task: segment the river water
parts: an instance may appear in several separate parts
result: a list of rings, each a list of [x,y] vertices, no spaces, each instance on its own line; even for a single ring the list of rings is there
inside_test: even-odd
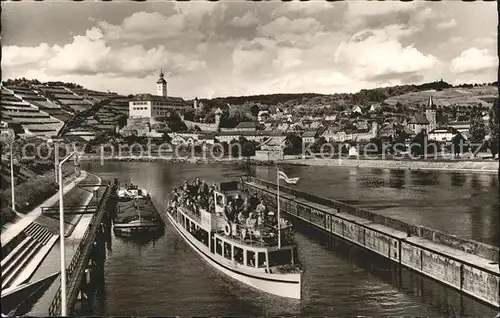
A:
[[[496,316],[494,310],[445,287],[406,270],[399,272],[382,267],[374,269],[368,260],[360,261],[359,257],[343,250],[326,248],[312,238],[300,232],[296,234],[300,258],[305,268],[302,301],[288,300],[255,291],[220,274],[195,254],[168,223],[165,235],[155,240],[138,242],[113,236],[112,246],[106,261],[105,295],[97,314],[109,316],[129,315],[232,316],[319,315],[338,316]],[[498,183],[495,176],[483,174],[464,174],[445,172],[400,171],[380,169],[309,167],[289,166],[282,169],[290,176],[298,176],[302,179],[297,186],[303,190],[374,210],[382,214],[492,244],[498,239]],[[158,208],[164,207],[171,188],[186,179],[199,178],[212,181],[222,181],[244,174],[246,168],[230,165],[203,165],[129,162],[109,162],[102,166],[98,163],[86,163],[81,167],[106,179],[119,178],[121,182],[131,181],[149,189]],[[276,180],[275,168],[253,167],[253,173],[264,179]]]

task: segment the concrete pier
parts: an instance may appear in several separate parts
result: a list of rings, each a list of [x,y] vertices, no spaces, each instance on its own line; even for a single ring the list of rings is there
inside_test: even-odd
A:
[[[498,308],[500,304],[500,273],[497,262],[498,258],[498,248],[481,243],[456,237],[428,228],[407,224],[401,221],[385,217],[370,211],[361,209],[333,200],[316,196],[280,185],[280,210],[288,216],[311,225],[320,230],[335,236],[355,245],[380,255],[389,260],[442,283],[491,306]],[[276,208],[276,184],[255,178],[249,178],[241,184],[244,190],[263,198],[270,207]]]

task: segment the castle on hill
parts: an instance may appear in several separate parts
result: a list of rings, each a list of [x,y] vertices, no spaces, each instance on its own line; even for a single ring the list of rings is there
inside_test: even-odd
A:
[[[156,83],[157,89],[157,95],[147,94],[137,94],[129,101],[129,119],[133,119],[146,118],[150,120],[155,118],[168,116],[171,111],[176,111],[178,112],[190,106],[186,101],[180,97],[167,96],[167,82],[162,71],[159,73],[159,78]]]
[[[168,96],[168,84],[162,71],[160,71],[159,78],[156,82],[157,95],[147,94],[136,94],[129,102],[129,116],[126,126],[122,128],[120,132],[124,135],[147,135],[153,137],[162,135],[154,131],[163,129],[164,123],[160,119],[168,116],[173,112],[178,112],[183,119],[182,111],[190,107],[199,110],[204,106],[196,97],[192,106],[182,98],[178,97]],[[216,114],[216,124],[205,124],[184,121],[188,128],[198,127],[205,131],[217,131],[220,121],[221,112],[220,108]]]

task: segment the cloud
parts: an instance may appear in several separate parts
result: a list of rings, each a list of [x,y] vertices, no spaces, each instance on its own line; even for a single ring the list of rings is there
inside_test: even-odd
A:
[[[56,45],[51,47],[44,43],[34,47],[5,46],[3,54],[3,66],[7,68],[39,68],[49,75],[60,76],[65,74],[96,75],[106,74],[112,76],[130,76],[145,77],[161,68],[167,69],[173,74],[195,72],[207,67],[204,61],[200,61],[194,53],[186,52],[181,54],[168,51],[164,45],[158,45],[148,49],[140,45],[118,45],[110,44],[108,39],[104,35],[105,31],[97,27],[93,27],[85,32],[85,35],[76,35],[71,42],[61,47]]]
[[[323,27],[316,19],[312,18],[304,18],[290,19],[286,17],[280,17],[265,25],[257,27],[257,34],[268,37],[274,37],[279,36],[283,34],[312,34],[316,32],[320,32],[323,28]]]
[[[234,17],[230,22],[229,20],[229,24],[238,27],[249,27],[255,25],[257,25],[260,21],[255,11],[247,11],[244,15],[240,17],[241,16]]]
[[[293,14],[297,14],[303,16],[315,15],[334,9],[338,9],[339,5],[334,3],[319,1],[313,1],[309,2],[292,2],[280,3],[272,13],[273,18],[279,17],[285,15]]]
[[[444,21],[443,21],[437,24],[436,27],[439,29],[449,29],[454,27],[457,26],[457,23],[455,19],[450,19],[452,20]]]
[[[192,36],[196,34],[198,38],[202,36],[192,29],[188,32],[188,24],[186,18],[182,14],[169,16],[168,17],[156,12],[151,13],[147,12],[136,12],[130,16],[126,17],[120,25],[114,25],[104,21],[98,21],[98,27],[103,30],[105,39],[110,41],[138,43],[150,40],[167,40],[179,35],[180,33],[185,32],[187,36]]]
[[[292,92],[347,92],[383,85],[418,82],[443,78],[450,82],[458,78],[490,78],[496,74],[492,55],[497,39],[485,31],[498,22],[496,15],[482,16],[491,11],[491,4],[472,6],[423,2],[404,3],[391,1],[379,2],[293,2],[256,6],[252,3],[193,1],[137,6],[133,5],[110,9],[109,5],[96,3],[91,11],[64,5],[49,10],[33,9],[29,16],[37,17],[23,22],[13,14],[4,29],[17,32],[6,32],[2,64],[5,77],[37,76],[41,79],[78,81],[94,89],[102,87],[118,88],[121,93],[127,94],[149,90],[154,93],[159,68],[170,74],[169,91],[178,96],[195,96]],[[53,17],[84,15],[90,16],[75,24],[72,17],[58,21],[59,29],[53,27]],[[457,57],[458,53],[472,46],[477,50]],[[456,34],[449,35],[449,29],[454,23]],[[480,69],[472,77],[470,69]],[[10,14],[18,8],[11,5]],[[474,61],[465,63],[468,58]]]
[[[32,47],[20,46],[4,46],[2,49],[2,66],[4,69],[10,67],[30,66],[34,65],[35,66],[45,61],[51,57],[53,53],[53,48],[46,43],[41,43],[40,45]]]
[[[274,50],[274,42],[265,38],[256,38],[251,41],[241,41],[232,53],[233,71],[234,74],[240,76],[253,76],[258,77],[263,75],[270,71],[268,67],[269,67],[276,54]]]
[[[351,16],[359,17],[368,16],[374,16],[387,15],[391,14],[398,13],[398,14],[415,10],[422,5],[418,2],[403,2],[395,1],[373,2],[364,2],[348,1],[348,11]]]
[[[410,33],[403,28],[398,26],[391,26],[378,30],[366,31],[356,34],[348,41],[341,43],[335,54],[335,59],[338,64],[343,64],[351,70],[350,72],[353,77],[364,80],[377,79],[389,74],[393,77],[404,76],[411,74],[423,72],[432,68],[438,64],[438,60],[435,56],[429,55],[425,55],[412,45],[402,46],[398,39]]]
[[[479,73],[489,69],[496,68],[498,67],[498,58],[490,54],[487,49],[470,48],[464,51],[457,57],[452,60],[450,64],[450,68],[451,72],[456,74],[465,73]]]
[[[481,38],[476,38],[476,40],[475,40],[479,45],[488,46],[495,45],[495,47],[497,43],[497,39],[494,37],[479,37]]]

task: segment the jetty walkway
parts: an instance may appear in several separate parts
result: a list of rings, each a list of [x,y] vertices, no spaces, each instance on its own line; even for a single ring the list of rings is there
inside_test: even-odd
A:
[[[17,265],[17,277],[15,281],[11,281],[8,290],[2,290],[2,313],[7,314],[26,314],[35,316],[60,315],[60,252],[58,248],[59,228],[59,206],[57,193],[18,222],[12,225],[2,233],[2,255],[2,273],[5,266],[10,266],[24,260],[21,265]],[[107,212],[113,208],[110,204],[113,184],[103,184],[99,177],[82,171],[80,176],[65,186],[65,230],[68,290],[68,314],[71,313],[79,296],[83,299],[88,299],[92,291],[90,282],[102,278],[105,253],[105,233],[110,231],[110,223]],[[2,276],[2,284],[7,283]],[[43,246],[41,252],[39,245]]]

